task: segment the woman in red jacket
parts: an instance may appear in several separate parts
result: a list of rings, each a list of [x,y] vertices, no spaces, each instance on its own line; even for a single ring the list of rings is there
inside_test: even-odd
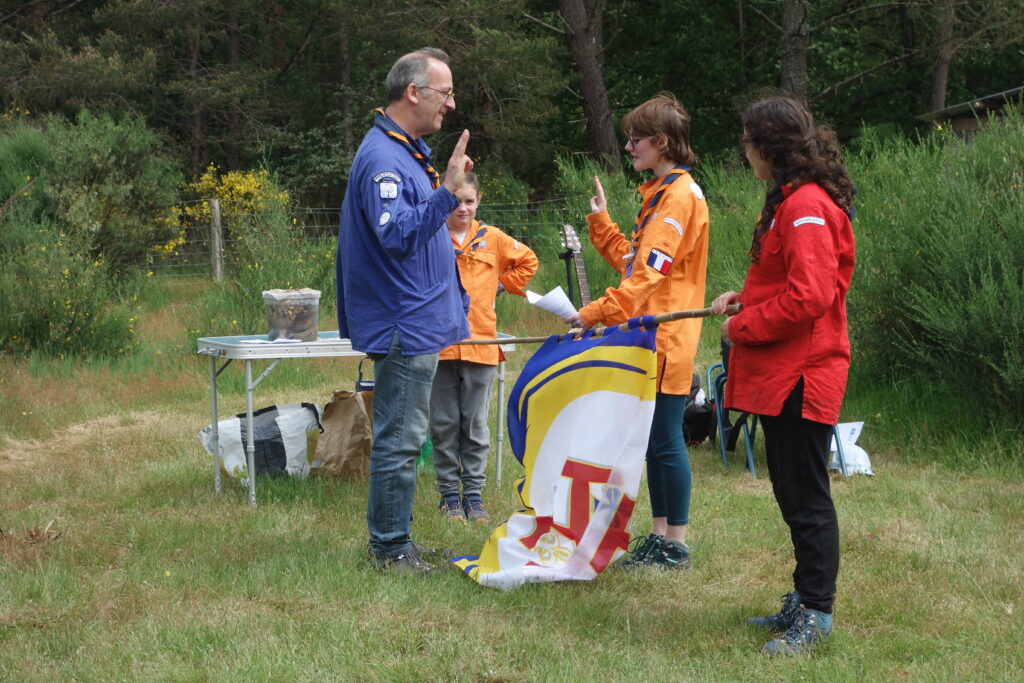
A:
[[[796,562],[793,591],[786,594],[779,613],[747,621],[783,633],[763,646],[764,655],[801,654],[831,632],[833,603],[839,564],[839,528],[829,484],[827,462],[832,426],[837,422],[850,361],[845,302],[854,264],[854,239],[851,226],[853,187],[832,131],[817,127],[807,108],[793,98],[777,97],[754,102],[743,114],[743,144],[756,178],[769,181],[769,189],[754,231],[749,270],[741,293],[726,292],[713,301],[712,311],[721,315],[729,304],[742,303],[742,310],[722,324],[722,334],[731,344],[725,401],[728,408],[760,415],[765,436],[767,463],[775,497],[791,534]]]

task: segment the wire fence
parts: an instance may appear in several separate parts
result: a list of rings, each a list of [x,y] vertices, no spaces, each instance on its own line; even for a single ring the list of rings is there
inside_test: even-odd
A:
[[[164,275],[215,278],[219,276],[218,263],[226,262],[234,252],[243,226],[253,226],[255,213],[232,209],[230,203],[207,202],[220,209],[197,218],[197,212],[180,212],[179,236],[173,247],[157,251],[149,269]],[[503,203],[481,203],[477,213],[477,219],[499,228],[531,248],[543,259],[556,258],[564,249],[561,226],[567,223],[577,227],[585,223],[585,216],[589,207],[587,196],[572,196],[529,202]],[[291,209],[290,229],[312,242],[337,239],[340,207],[298,207]],[[207,200],[197,200],[181,206],[201,204]]]

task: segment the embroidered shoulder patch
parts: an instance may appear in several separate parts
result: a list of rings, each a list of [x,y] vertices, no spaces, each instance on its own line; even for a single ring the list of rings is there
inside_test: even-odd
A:
[[[402,182],[400,176],[393,172],[387,171],[376,174],[373,179],[373,182],[379,183],[383,180],[390,180],[396,183]]]
[[[826,223],[825,219],[819,217],[813,216],[807,216],[794,220],[793,227],[798,227],[805,224],[812,224],[822,226],[824,226]]]
[[[658,250],[652,248],[647,260],[647,265],[651,267],[662,274],[667,274],[671,268],[674,260],[666,254]]]
[[[697,198],[699,200],[704,200],[704,195],[700,187],[695,183],[690,183],[689,187],[692,192]]]
[[[379,225],[382,226],[386,225],[390,220],[392,214],[388,211],[384,211],[379,218]]]
[[[379,196],[383,199],[395,199],[398,195],[398,184],[390,180],[379,183]]]
[[[663,220],[666,223],[674,227],[680,235],[683,235],[683,229],[681,225],[677,221],[670,217],[664,217]]]

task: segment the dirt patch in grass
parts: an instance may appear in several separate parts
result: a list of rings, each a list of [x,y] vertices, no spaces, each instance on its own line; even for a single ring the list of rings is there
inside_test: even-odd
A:
[[[50,438],[45,440],[29,439],[23,440],[9,439],[0,451],[0,472],[20,468],[30,468],[51,457],[64,457],[69,453],[73,453],[83,450],[100,435],[107,439],[117,439],[118,433],[137,431],[140,426],[155,426],[166,421],[167,416],[156,411],[143,411],[125,414],[106,416],[71,425],[64,429],[54,432]]]

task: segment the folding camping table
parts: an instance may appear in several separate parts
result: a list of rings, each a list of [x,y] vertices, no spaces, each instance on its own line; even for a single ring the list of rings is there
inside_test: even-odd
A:
[[[219,493],[221,489],[220,454],[218,444],[218,412],[217,383],[218,377],[236,358],[244,361],[246,395],[246,424],[251,426],[253,415],[253,399],[255,387],[271,372],[281,360],[289,358],[364,357],[362,352],[354,350],[349,339],[340,338],[338,331],[328,332],[319,332],[316,340],[307,342],[268,342],[266,335],[250,335],[201,338],[197,340],[198,354],[209,356],[211,423],[211,444],[214,455],[214,478],[215,490]],[[497,481],[501,481],[501,464],[504,436],[504,388],[505,378],[504,361],[498,364],[498,376]],[[256,505],[255,458],[254,431],[248,427],[246,444],[249,500],[251,505]],[[253,381],[253,360],[271,360],[270,365]],[[512,352],[514,345],[501,345],[506,352]],[[217,367],[217,359],[226,359],[222,366]]]
[[[253,414],[253,397],[255,388],[274,368],[281,360],[289,358],[364,357],[364,353],[353,350],[349,339],[340,338],[338,332],[319,332],[316,341],[268,342],[266,334],[201,338],[197,340],[198,354],[209,356],[209,363],[212,430],[211,444],[214,455],[214,476],[215,490],[219,493],[221,489],[220,454],[218,444],[218,416],[217,379],[221,372],[236,359],[244,360],[246,396],[246,424],[251,426]],[[246,443],[249,501],[251,505],[256,505],[255,458],[254,430],[248,427]],[[253,381],[253,360],[271,360],[269,366]],[[217,361],[220,357],[227,360],[218,370]]]

